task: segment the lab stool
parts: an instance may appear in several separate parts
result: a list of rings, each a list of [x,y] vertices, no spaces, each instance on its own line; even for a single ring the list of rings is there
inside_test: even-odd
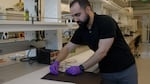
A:
[[[139,57],[140,55],[140,51],[141,39],[141,35],[139,36],[135,39],[134,47],[135,45],[134,51],[134,55],[135,57]]]

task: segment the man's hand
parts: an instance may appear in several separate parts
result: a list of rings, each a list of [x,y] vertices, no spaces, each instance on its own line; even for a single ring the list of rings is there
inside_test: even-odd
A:
[[[58,75],[59,63],[58,61],[54,61],[50,66],[50,73],[56,75]]]
[[[69,67],[67,70],[66,68],[66,73],[70,75],[78,75],[82,73],[83,72],[80,67],[81,66],[73,66]]]

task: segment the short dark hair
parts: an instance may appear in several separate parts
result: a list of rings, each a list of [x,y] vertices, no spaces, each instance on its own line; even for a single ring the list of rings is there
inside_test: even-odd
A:
[[[70,4],[70,9],[75,3],[79,3],[80,7],[82,7],[84,9],[88,6],[90,6],[91,9],[91,6],[89,1],[87,0],[73,0]]]

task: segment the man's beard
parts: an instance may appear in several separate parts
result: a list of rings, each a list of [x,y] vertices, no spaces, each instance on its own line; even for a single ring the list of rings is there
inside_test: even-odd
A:
[[[88,16],[87,14],[86,17],[84,21],[77,21],[78,25],[81,27],[86,27],[89,22],[90,18],[89,14]]]

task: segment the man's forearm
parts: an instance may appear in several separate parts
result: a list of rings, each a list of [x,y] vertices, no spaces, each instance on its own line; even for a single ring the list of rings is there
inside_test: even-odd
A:
[[[68,55],[69,54],[69,50],[65,47],[61,49],[56,59],[56,61],[60,62],[64,60]]]
[[[107,53],[111,47],[113,43],[114,39],[113,36],[112,38],[102,39],[101,38],[98,45],[98,49],[97,50],[92,57],[90,57],[87,61],[83,63],[84,68],[87,69],[92,66],[101,61],[107,54]]]
[[[106,53],[104,52],[97,52],[99,51],[96,52],[86,61],[82,64],[84,67],[84,69],[87,69],[99,62],[106,56]]]

